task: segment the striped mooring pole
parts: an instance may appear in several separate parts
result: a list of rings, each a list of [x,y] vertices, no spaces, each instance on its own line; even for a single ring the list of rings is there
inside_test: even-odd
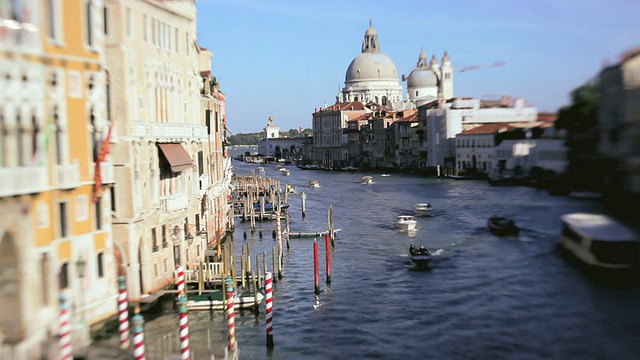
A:
[[[266,312],[266,343],[268,349],[272,349],[274,346],[272,330],[272,273],[268,271],[265,275]]]
[[[178,300],[179,316],[179,334],[180,342],[181,360],[189,360],[190,356],[189,341],[189,332],[187,311],[186,302],[186,295],[181,295]]]
[[[234,351],[235,349],[235,328],[234,299],[233,292],[234,290],[233,285],[233,281],[231,277],[227,277],[226,281],[227,303],[227,321],[229,337],[229,350]]]
[[[128,348],[130,344],[129,335],[128,304],[128,302],[126,289],[125,276],[118,276],[119,290],[118,304],[119,318],[120,346],[123,349]]]
[[[146,356],[145,352],[144,337],[144,333],[143,328],[144,320],[140,312],[139,306],[136,305],[134,312],[134,316],[132,317],[132,321],[134,332],[133,338],[134,356],[134,360],[145,360]]]
[[[330,245],[330,235],[328,231],[325,236],[326,254],[326,282],[327,284],[331,284],[331,261],[330,254],[331,250]]]
[[[60,351],[60,360],[73,360],[71,337],[71,329],[70,324],[71,316],[69,304],[68,304],[64,295],[60,295],[60,314],[59,318],[60,324],[60,337],[59,341]]]
[[[320,294],[319,281],[319,267],[318,248],[318,244],[316,239],[314,239],[313,247],[314,255],[314,276],[315,294],[318,295]]]
[[[184,277],[184,273],[183,266],[181,265],[177,265],[177,285],[178,297],[185,294],[185,288],[184,281],[185,281]]]

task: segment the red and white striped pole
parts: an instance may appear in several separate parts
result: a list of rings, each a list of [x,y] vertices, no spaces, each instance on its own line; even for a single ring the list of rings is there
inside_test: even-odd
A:
[[[188,360],[190,357],[189,340],[189,336],[188,320],[186,302],[186,296],[182,295],[178,298],[179,318],[179,334],[180,340],[181,360]]]
[[[330,236],[329,231],[328,231],[325,236],[326,256],[326,282],[327,284],[331,284],[331,263],[330,250],[331,252],[330,243]]]
[[[234,351],[236,339],[235,338],[235,322],[234,306],[233,281],[230,276],[225,281],[226,285],[227,299],[227,321],[229,336],[229,350]]]
[[[132,322],[134,330],[133,340],[134,354],[134,360],[145,360],[146,358],[144,342],[144,333],[143,329],[144,319],[140,314],[140,310],[138,306],[136,306],[134,311],[135,313],[132,318]]]
[[[315,294],[318,295],[320,294],[319,279],[319,267],[318,248],[318,244],[316,239],[314,239],[313,247],[314,257],[314,276]]]
[[[185,294],[185,287],[184,280],[185,282],[183,266],[181,265],[177,265],[177,285],[178,297]]]
[[[267,348],[272,349],[274,346],[272,330],[272,273],[268,271],[265,275],[266,312],[266,336]]]
[[[128,348],[130,344],[129,333],[128,307],[128,303],[125,280],[125,276],[118,276],[119,290],[118,304],[119,318],[120,346],[123,349]]]
[[[59,341],[60,351],[60,360],[73,360],[71,337],[71,328],[70,326],[71,314],[69,306],[64,295],[60,295],[60,315],[59,319],[60,323],[60,337]]]

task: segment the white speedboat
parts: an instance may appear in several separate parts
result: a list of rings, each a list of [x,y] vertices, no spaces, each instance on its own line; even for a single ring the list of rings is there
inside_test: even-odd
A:
[[[430,203],[416,203],[413,208],[413,212],[415,216],[431,216],[432,206]]]
[[[373,182],[373,177],[371,176],[364,176],[361,178],[361,182],[364,184],[372,184]]]
[[[319,181],[317,180],[310,180],[309,183],[309,187],[312,188],[316,188],[320,187]]]
[[[291,175],[290,174],[290,170],[285,168],[280,168],[279,171],[282,175],[287,176]]]
[[[412,215],[401,215],[397,217],[397,220],[395,226],[397,230],[404,231],[411,231],[416,229],[417,222]]]
[[[570,213],[562,216],[562,233],[560,237],[560,245],[581,262],[594,268],[607,270],[616,269],[638,269],[640,265],[640,242],[638,236],[630,229],[606,215],[586,213]]]

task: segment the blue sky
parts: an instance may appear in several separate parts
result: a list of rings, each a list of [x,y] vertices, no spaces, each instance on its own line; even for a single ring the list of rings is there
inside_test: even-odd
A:
[[[554,111],[568,103],[571,90],[597,75],[605,62],[616,63],[623,51],[640,46],[640,0],[546,0],[528,1],[490,0],[478,1],[344,0],[340,1],[242,0],[197,0],[199,45],[214,51],[213,71],[227,97],[227,118],[229,129],[235,133],[259,132],[267,123],[271,114],[282,131],[300,127],[310,128],[314,109],[334,102],[339,88],[343,87],[346,69],[361,50],[361,44],[370,19],[377,31],[382,51],[395,63],[399,74],[408,74],[416,65],[421,48],[440,59],[445,49],[450,55],[454,69],[454,96],[495,97],[505,94],[525,98],[540,111]],[[458,72],[462,68],[475,65],[482,66],[478,70]],[[496,62],[504,62],[504,66],[484,67]]]

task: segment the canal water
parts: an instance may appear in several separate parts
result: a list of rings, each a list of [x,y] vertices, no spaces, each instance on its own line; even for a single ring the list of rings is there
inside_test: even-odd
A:
[[[640,352],[640,288],[614,289],[598,285],[565,261],[556,250],[561,214],[578,211],[605,212],[596,201],[549,196],[545,191],[527,187],[492,187],[485,181],[461,181],[394,173],[384,177],[377,173],[301,170],[290,164],[291,176],[282,176],[272,164],[266,164],[265,175],[293,185],[306,193],[306,218],[301,216],[301,194],[289,194],[291,232],[326,229],[328,207],[333,204],[335,228],[341,228],[331,252],[332,280],[330,286],[325,283],[325,244],[319,238],[321,293],[317,299],[314,293],[313,238],[291,239],[289,249],[284,248],[284,277],[274,286],[273,305],[274,350],[266,349],[264,303],[259,317],[245,312],[236,316],[236,333],[241,359],[447,359],[472,358],[637,359]],[[226,344],[226,323],[222,313],[189,312],[191,349]],[[249,224],[238,221],[234,235],[236,259],[240,258],[241,247],[250,241],[253,256],[267,252],[271,269],[271,247],[277,244],[270,235],[276,221],[257,223],[257,227],[266,229],[263,238],[249,232]],[[432,217],[418,219],[416,234],[400,233],[393,228],[397,214],[411,214],[413,203],[430,202],[434,208]],[[148,347],[159,346],[158,337],[177,327],[177,314],[170,308],[164,314],[148,320],[145,326]],[[486,228],[487,219],[494,214],[511,216],[522,229],[519,236],[502,238],[492,235]],[[407,255],[410,244],[425,245],[434,256],[433,267],[427,271],[416,271],[409,263]],[[234,173],[248,174],[259,165],[234,161]],[[365,175],[373,175],[374,183],[366,186],[359,181]],[[307,186],[310,179],[317,179],[322,187],[312,189]]]

